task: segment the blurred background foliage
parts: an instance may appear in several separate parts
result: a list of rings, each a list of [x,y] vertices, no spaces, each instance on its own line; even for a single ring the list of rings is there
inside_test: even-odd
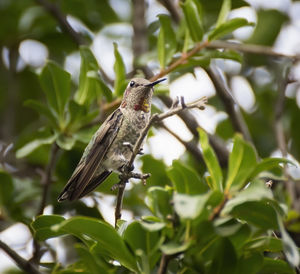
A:
[[[300,213],[300,125],[299,52],[300,4],[296,1],[278,1],[271,4],[267,1],[137,0],[71,0],[1,0],[0,5],[1,26],[0,31],[0,207],[1,247],[12,259],[16,265],[8,262],[3,252],[0,257],[7,262],[2,267],[1,273],[41,272],[58,273],[126,273],[130,272],[153,273],[295,273],[299,271]],[[209,93],[208,114],[200,117],[199,110],[181,112],[179,116],[190,136],[188,140],[172,130],[164,121],[150,130],[148,137],[153,138],[162,131],[166,132],[165,138],[175,138],[184,149],[184,153],[170,164],[152,153],[151,145],[146,144],[146,154],[136,160],[136,169],[153,174],[144,186],[138,182],[129,184],[125,192],[123,216],[115,228],[109,224],[113,220],[116,194],[111,192],[110,187],[119,181],[115,173],[92,194],[82,200],[70,203],[57,203],[56,198],[72,173],[88,141],[110,112],[118,106],[129,78],[136,76],[152,79],[167,75],[169,83],[156,89],[152,112],[162,112],[171,106],[174,95],[170,88],[182,81],[182,96],[201,98],[205,93],[194,91],[188,79],[200,81],[199,72],[213,87],[213,92]],[[220,114],[223,119],[212,120],[214,114]],[[176,147],[165,147],[166,153]]]

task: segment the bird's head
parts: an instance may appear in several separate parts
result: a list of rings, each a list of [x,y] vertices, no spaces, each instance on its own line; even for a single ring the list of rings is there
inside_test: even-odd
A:
[[[150,111],[152,95],[154,88],[153,90],[154,85],[155,85],[165,80],[165,78],[152,82],[146,79],[140,78],[135,78],[131,79],[127,87],[126,88],[121,105],[121,108],[133,109],[137,111],[141,110],[145,112],[149,112]]]

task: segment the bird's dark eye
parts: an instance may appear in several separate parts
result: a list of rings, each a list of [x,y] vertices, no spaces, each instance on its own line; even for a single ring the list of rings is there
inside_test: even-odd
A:
[[[133,82],[132,80],[129,85],[131,86],[129,87],[133,87],[135,84],[134,80]]]

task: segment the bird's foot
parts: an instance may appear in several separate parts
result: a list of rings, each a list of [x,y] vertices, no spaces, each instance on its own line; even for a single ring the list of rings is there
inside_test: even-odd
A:
[[[146,185],[146,179],[147,179],[152,175],[149,173],[144,174],[140,173],[137,173],[130,171],[127,173],[121,173],[119,176],[120,182],[112,186],[111,189],[113,191],[119,188],[123,188],[130,178],[140,179],[142,181],[143,185]]]
[[[130,143],[128,142],[123,142],[123,145],[129,148],[132,153],[133,153],[134,146]],[[140,148],[138,153],[137,154],[142,155],[145,154],[141,151],[143,151],[143,148]]]

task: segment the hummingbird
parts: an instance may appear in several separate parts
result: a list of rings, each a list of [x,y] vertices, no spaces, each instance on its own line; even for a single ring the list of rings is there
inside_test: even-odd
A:
[[[151,114],[151,105],[152,97],[155,85],[165,80],[165,78],[152,82],[146,79],[140,78],[133,78],[127,86],[120,106],[110,115],[107,118],[93,136],[91,140],[85,149],[81,158],[71,177],[62,191],[58,198],[59,202],[67,200],[73,201],[81,198],[91,192],[99,185],[113,172],[122,173],[122,169],[128,162],[131,156],[133,148],[142,131],[148,122]]]

